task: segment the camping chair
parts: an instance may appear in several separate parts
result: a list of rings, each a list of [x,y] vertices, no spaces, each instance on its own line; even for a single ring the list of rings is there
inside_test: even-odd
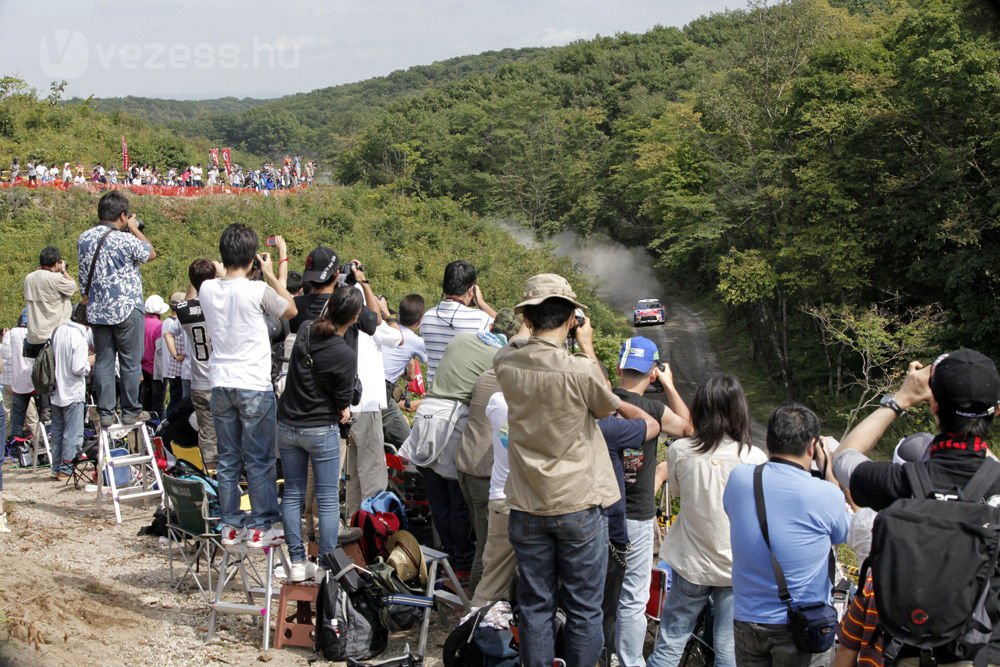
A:
[[[198,446],[190,447],[185,447],[176,442],[170,442],[170,449],[176,459],[183,459],[192,464],[203,472],[207,472],[204,463],[201,451]]]
[[[191,576],[205,600],[210,602],[213,589],[212,578],[213,563],[216,553],[222,546],[215,528],[220,518],[210,516],[208,499],[205,488],[200,481],[179,479],[164,475],[162,479],[168,503],[167,528],[169,543],[168,561],[171,580],[179,591],[187,576]],[[181,554],[186,566],[184,573],[175,580],[173,564],[175,551]],[[204,586],[198,576],[202,557],[206,564],[206,582]]]
[[[88,484],[96,483],[97,477],[98,444],[95,436],[87,436],[87,431],[85,431],[85,438],[83,447],[70,463],[70,475],[65,482],[68,486],[71,481],[76,490]]]

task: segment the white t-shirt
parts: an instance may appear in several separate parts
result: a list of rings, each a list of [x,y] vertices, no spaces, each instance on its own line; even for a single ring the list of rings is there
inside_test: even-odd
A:
[[[256,391],[273,391],[271,380],[271,347],[264,313],[280,318],[288,308],[288,302],[264,282],[237,278],[208,280],[200,287],[199,298],[212,346],[209,367],[211,386]]]
[[[492,322],[492,318],[482,310],[468,307],[456,301],[443,301],[425,313],[421,322],[420,331],[426,346],[427,362],[427,384],[429,388],[432,384],[434,375],[449,342],[459,333],[477,333],[484,330],[488,330]]]
[[[21,394],[30,394],[35,390],[31,378],[31,374],[35,360],[23,356],[23,343],[27,336],[27,329],[23,327],[14,327],[7,333],[6,343],[9,347],[9,354],[11,358],[11,365],[13,370],[11,388],[14,393]]]
[[[387,406],[383,357],[383,349],[400,345],[402,341],[400,332],[383,321],[371,336],[359,331],[358,338],[358,375],[362,384],[362,396],[360,404],[351,410],[358,412],[372,412],[384,410]]]
[[[394,383],[403,375],[411,358],[415,356],[426,364],[428,359],[424,340],[409,328],[401,326],[403,345],[386,347],[383,352],[385,371],[385,380],[389,382]]]
[[[506,500],[504,489],[509,472],[508,453],[508,408],[503,392],[496,392],[491,397],[485,409],[486,415],[490,422],[492,429],[493,455],[493,464],[490,482],[489,500]]]
[[[52,337],[52,346],[55,362],[56,389],[51,396],[52,404],[62,407],[86,401],[86,378],[90,371],[88,335],[84,327],[72,321],[56,328]]]

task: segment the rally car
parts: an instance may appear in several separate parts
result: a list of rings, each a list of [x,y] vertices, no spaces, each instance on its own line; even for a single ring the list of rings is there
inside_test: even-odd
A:
[[[633,312],[633,322],[634,326],[646,324],[662,324],[665,322],[666,314],[665,308],[658,299],[642,299],[637,302]]]

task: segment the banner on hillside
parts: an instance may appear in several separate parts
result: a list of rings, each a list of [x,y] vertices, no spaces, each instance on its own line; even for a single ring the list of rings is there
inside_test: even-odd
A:
[[[123,172],[127,173],[129,169],[129,157],[127,143],[124,135],[122,135],[122,166]]]
[[[219,165],[219,148],[213,148],[209,150],[211,163],[217,168]]]
[[[225,169],[227,173],[231,172],[232,168],[231,153],[231,148],[223,148],[221,152],[222,152],[222,158],[224,163]]]

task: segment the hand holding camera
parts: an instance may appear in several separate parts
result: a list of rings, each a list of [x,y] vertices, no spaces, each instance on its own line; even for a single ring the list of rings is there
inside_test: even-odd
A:
[[[673,380],[672,371],[668,363],[659,363],[657,366],[657,378],[660,385],[665,389],[669,387],[673,386]]]
[[[256,257],[256,263],[258,264],[261,271],[264,276],[273,277],[273,266],[270,253],[264,252],[266,253],[258,253]]]

